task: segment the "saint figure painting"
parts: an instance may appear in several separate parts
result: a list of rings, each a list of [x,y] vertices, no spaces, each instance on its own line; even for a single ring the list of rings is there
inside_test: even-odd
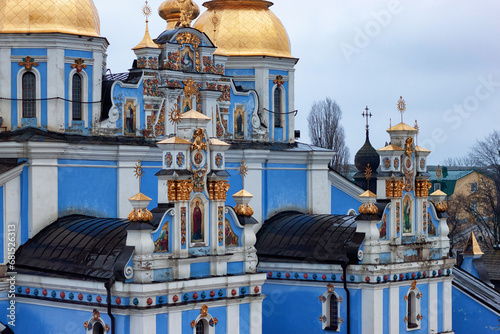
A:
[[[195,206],[192,209],[192,220],[191,218],[192,225],[191,232],[192,230],[191,239],[191,243],[200,242],[204,242],[204,233],[203,210],[203,204],[199,198],[195,198],[191,204]]]
[[[409,196],[406,196],[403,201],[403,233],[412,233],[412,221],[411,214],[412,216],[411,200]]]

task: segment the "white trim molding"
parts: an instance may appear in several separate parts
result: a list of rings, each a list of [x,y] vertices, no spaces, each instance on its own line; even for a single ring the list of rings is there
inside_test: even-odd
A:
[[[17,127],[20,128],[22,123],[23,110],[22,101],[23,92],[22,85],[22,78],[25,73],[30,72],[35,75],[36,85],[36,111],[37,127],[40,128],[41,126],[41,74],[36,68],[32,67],[29,71],[25,68],[21,68],[18,72],[17,79],[17,108],[18,122]]]
[[[88,118],[88,111],[89,105],[85,102],[88,102],[88,77],[87,73],[83,70],[78,73],[75,67],[69,74],[68,81],[68,98],[69,102],[68,111],[68,127],[72,127],[73,117],[72,108],[73,104],[72,99],[73,101],[73,81],[74,75],[80,75],[82,80],[81,83],[81,88],[82,92],[81,97],[81,101],[82,105],[81,110],[82,116],[81,114],[81,119],[84,123],[85,128],[88,128],[89,119]]]

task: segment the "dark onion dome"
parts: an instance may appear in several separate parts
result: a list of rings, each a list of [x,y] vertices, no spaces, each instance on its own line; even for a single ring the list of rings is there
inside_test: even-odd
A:
[[[364,144],[359,151],[355,154],[355,165],[358,171],[354,177],[364,177],[366,168],[369,163],[371,168],[373,176],[375,176],[377,170],[380,165],[380,156],[371,144],[369,140],[369,133],[367,130],[366,135],[366,140]]]

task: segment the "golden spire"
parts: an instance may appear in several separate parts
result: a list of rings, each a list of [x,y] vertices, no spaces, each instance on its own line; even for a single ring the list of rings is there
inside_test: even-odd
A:
[[[146,18],[146,28],[144,36],[142,40],[138,45],[131,49],[134,50],[146,48],[160,48],[152,39],[149,33],[148,24],[148,18],[151,14],[151,7],[149,6],[147,0],[144,5],[142,10],[143,14]]]
[[[481,250],[473,231],[471,231],[471,233],[467,242],[467,243],[464,248],[463,253],[464,254],[478,255],[482,255],[484,254]]]

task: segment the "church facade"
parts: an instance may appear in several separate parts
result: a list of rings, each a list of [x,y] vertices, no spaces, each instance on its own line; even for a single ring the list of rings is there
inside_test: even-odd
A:
[[[453,292],[454,258],[450,257],[445,197],[439,191],[429,195],[428,151],[414,144],[417,128],[402,123],[388,129],[391,144],[375,152],[368,139],[356,162],[362,184],[354,184],[327,167],[333,152],[295,141],[294,106],[294,67],[298,60],[291,55],[288,34],[270,8],[273,3],[262,0],[213,0],[202,4],[208,9],[199,17],[199,7],[191,1],[166,0],[158,9],[168,28],[152,39],[146,22],[145,36],[133,49],[136,55],[130,72],[107,75],[107,38],[100,36],[98,14],[92,0],[46,1],[43,6],[59,8],[56,15],[31,5],[31,0],[7,1],[5,6],[0,34],[0,118],[0,209],[2,277],[0,284],[0,307],[9,311],[0,317],[1,326],[16,333],[251,333],[454,333]],[[399,106],[401,113],[407,107],[401,98]],[[149,17],[152,8],[144,6],[144,14]]]

